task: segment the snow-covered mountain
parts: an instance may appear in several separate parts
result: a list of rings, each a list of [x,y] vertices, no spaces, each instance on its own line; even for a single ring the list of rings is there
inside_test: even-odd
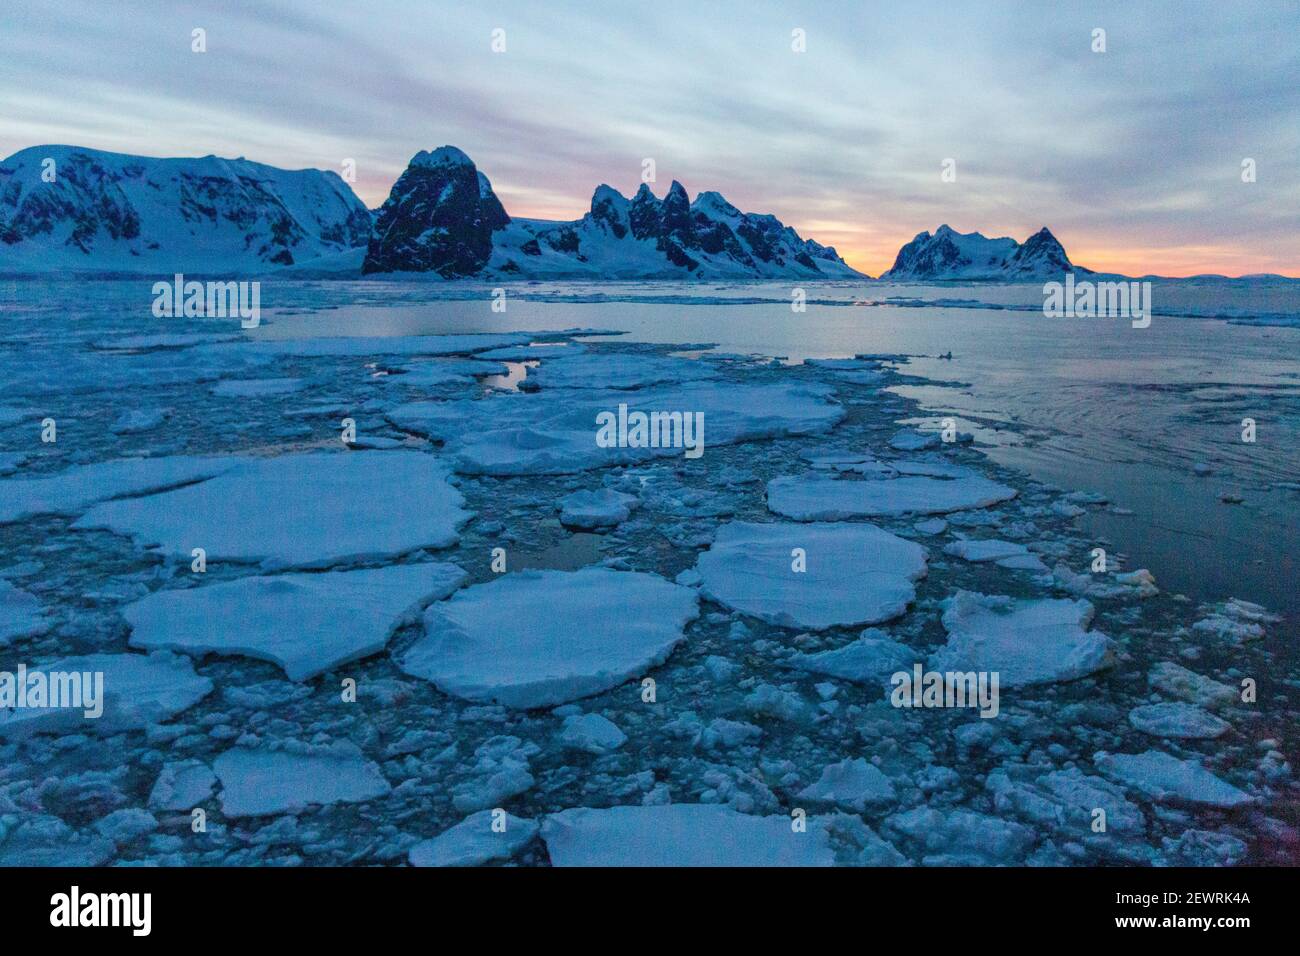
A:
[[[596,188],[588,214],[572,222],[509,218],[489,182],[464,152],[450,146],[416,154],[376,217],[362,271],[367,272],[435,272],[443,276],[640,278],[727,277],[807,278],[859,277],[831,248],[803,238],[772,216],[740,212],[716,192],[704,192],[692,202],[676,180],[663,198],[657,198],[645,183],[631,200],[605,184]]]
[[[1022,279],[1058,277],[1069,271],[1088,272],[1072,265],[1061,245],[1045,226],[1021,244],[1008,237],[988,238],[979,233],[959,233],[946,224],[940,226],[933,235],[926,230],[900,249],[892,268],[881,276],[882,280],[982,279]]]
[[[365,245],[370,232],[371,214],[337,173],[317,170],[288,171],[246,160],[215,157],[160,159],[68,146],[37,146],[17,152],[0,164],[0,271],[57,271],[205,272],[258,271],[300,263]]]

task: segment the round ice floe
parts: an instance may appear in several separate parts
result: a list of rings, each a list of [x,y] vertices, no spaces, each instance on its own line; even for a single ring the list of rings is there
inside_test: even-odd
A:
[[[96,506],[76,523],[77,528],[104,528],[133,536],[144,544],[160,544],[169,553],[189,559],[192,548],[204,548],[208,563],[221,560],[260,562],[267,567],[324,567],[332,564],[395,556],[426,547],[445,548],[458,541],[457,529],[470,515],[461,509],[464,497],[447,482],[448,472],[436,457],[425,453],[396,451],[371,454],[339,453],[298,454],[269,459],[246,459],[218,477],[163,494],[112,501]]]
[[[301,681],[382,650],[403,613],[419,602],[444,598],[458,587],[467,576],[459,566],[445,563],[426,563],[322,574],[292,574],[243,578],[206,587],[159,591],[123,609],[123,615],[132,626],[131,645],[150,649],[167,648],[194,654],[242,655],[269,661],[282,667],[290,680]]]
[[[605,809],[574,808],[547,816],[540,830],[553,866],[829,866],[835,863],[827,829],[816,819],[808,819],[806,832],[795,832],[789,816],[750,816],[720,805],[673,804],[650,806],[622,806]]]
[[[736,610],[782,626],[822,629],[835,626],[875,623],[901,615],[915,596],[914,582],[926,573],[926,551],[920,546],[869,524],[816,524],[732,522],[720,528],[710,550],[700,555],[697,565],[705,595]]]
[[[683,627],[699,613],[696,593],[653,574],[586,568],[575,572],[529,571],[510,574],[489,583],[473,586],[430,608],[424,616],[424,634],[397,661],[405,672],[431,681],[446,693],[472,700],[491,700],[516,709],[552,706],[604,691],[663,662],[683,637]]]
[[[560,500],[561,523],[568,527],[583,529],[610,528],[627,520],[631,511],[639,502],[638,497],[609,489],[603,488],[595,490],[582,490],[568,495]]]
[[[920,514],[936,514],[989,506],[1016,497],[1016,490],[975,474],[954,478],[940,478],[917,476],[865,480],[833,479],[818,474],[780,477],[769,482],[767,488],[768,507],[774,512],[803,521],[828,520],[913,513]]]
[[[929,667],[936,671],[973,671],[998,672],[1001,687],[1012,687],[1080,678],[1111,665],[1112,657],[1109,641],[1103,633],[1085,630],[1095,610],[1087,601],[1047,599],[1025,600],[960,591],[948,600],[942,621],[948,633],[948,642],[930,658]]]

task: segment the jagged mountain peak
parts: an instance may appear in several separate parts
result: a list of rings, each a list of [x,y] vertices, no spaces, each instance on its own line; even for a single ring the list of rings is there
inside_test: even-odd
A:
[[[458,148],[450,145],[445,145],[430,151],[421,150],[414,155],[407,166],[432,167],[438,167],[442,166],[455,167],[467,166],[474,168],[474,164],[468,155]]]
[[[698,194],[692,205],[692,209],[716,218],[732,219],[739,218],[742,214],[739,209],[726,200],[724,196],[718,191],[705,191]]]
[[[989,238],[978,232],[960,233],[945,223],[932,233],[922,231],[900,249],[892,268],[880,278],[890,280],[983,279],[1049,277],[1073,269],[1061,245],[1045,226],[1021,244],[1009,237]]]
[[[487,179],[464,152],[453,146],[443,146],[429,152],[419,151],[399,178],[375,219],[362,268],[363,273],[408,271],[437,273],[447,279],[479,274],[488,263],[493,249],[492,233],[511,222]]]

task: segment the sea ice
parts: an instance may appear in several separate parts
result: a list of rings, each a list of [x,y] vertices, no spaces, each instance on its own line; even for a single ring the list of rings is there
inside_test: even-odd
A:
[[[884,677],[901,670],[910,670],[920,657],[917,651],[890,638],[885,631],[869,627],[854,641],[842,647],[812,654],[798,653],[787,662],[795,668],[839,678],[862,684],[878,684]]]
[[[947,601],[942,621],[948,633],[948,642],[931,656],[929,666],[933,671],[997,671],[1002,688],[1076,679],[1110,666],[1113,661],[1108,638],[1099,632],[1085,630],[1095,611],[1092,605],[1084,601],[1045,599],[1018,600],[1002,596],[989,596],[961,590]]]
[[[1265,625],[1279,622],[1282,617],[1270,613],[1263,607],[1254,603],[1231,597],[1228,601],[1202,607],[1199,612],[1204,615],[1192,625],[1193,631],[1237,643],[1263,638],[1265,634]]]
[[[552,706],[604,691],[663,662],[683,637],[683,627],[698,615],[697,593],[652,574],[587,567],[578,571],[523,571],[469,588],[431,607],[424,616],[424,634],[397,661],[405,672],[434,682],[442,691],[471,700],[490,700],[519,709]]]
[[[217,382],[210,391],[217,397],[247,398],[271,397],[289,394],[300,390],[304,384],[301,379],[291,378],[271,378],[242,380],[228,379]]]
[[[452,383],[459,384],[468,383],[476,377],[505,374],[508,370],[507,366],[498,362],[489,362],[470,359],[429,359],[398,367],[399,374],[390,374],[384,378],[384,383],[419,388],[428,388]]]
[[[891,781],[875,766],[862,758],[849,758],[824,768],[819,779],[798,793],[798,798],[816,805],[830,804],[863,813],[868,805],[888,803],[897,798]]]
[[[915,596],[914,582],[926,574],[926,553],[923,547],[869,524],[840,525],[830,524],[756,523],[736,521],[721,526],[710,549],[699,556],[697,567],[702,579],[702,592],[709,598],[775,625],[816,629],[881,622],[902,615]]]
[[[539,828],[536,822],[502,812],[499,819],[492,808],[473,814],[437,836],[413,845],[409,852],[409,862],[416,867],[473,866],[500,859],[509,859],[536,836]]]
[[[1006,559],[1026,556],[1030,554],[1025,545],[1013,542],[994,539],[979,540],[967,539],[950,543],[944,549],[945,553],[972,562],[1000,562]]]
[[[1094,763],[1103,774],[1120,783],[1137,789],[1160,802],[1208,806],[1229,809],[1253,802],[1252,797],[1191,760],[1182,760],[1161,751],[1149,750],[1141,754],[1109,754],[1103,751],[1094,755]]]
[[[595,754],[607,753],[617,749],[627,740],[626,735],[610,720],[597,714],[585,714],[567,716],[557,737],[562,746]]]
[[[23,739],[37,733],[112,733],[143,728],[166,720],[194,705],[213,689],[210,678],[196,675],[189,659],[165,652],[146,655],[123,653],[101,653],[67,658],[27,668],[29,676],[36,671],[103,675],[103,713],[98,717],[86,717],[84,706],[0,709],[0,738]]]
[[[553,360],[544,356],[543,364],[529,375],[529,382],[540,388],[633,389],[663,383],[676,383],[711,378],[717,371],[706,364],[691,360],[630,353],[595,353],[564,357],[558,356]]]
[[[300,810],[312,805],[364,802],[389,793],[390,787],[376,764],[366,759],[355,745],[341,740],[329,745],[311,745],[290,741],[279,745],[233,748],[222,753],[214,761],[213,768],[222,785],[221,802],[225,817],[265,816]]]
[[[170,457],[124,459],[73,467],[50,477],[0,481],[0,525],[43,514],[76,515],[98,502],[129,495],[141,495],[163,491],[214,477],[236,466],[242,459],[231,457],[207,457],[174,456]]]
[[[1012,865],[1022,862],[1024,856],[1036,841],[1034,830],[1022,824],[967,810],[926,806],[920,806],[888,817],[884,822],[885,829],[908,837],[918,842],[924,851],[923,862],[929,865],[966,865],[971,866]]]
[[[806,384],[734,384],[721,389],[711,382],[692,382],[677,386],[658,386],[631,392],[547,389],[484,400],[410,403],[391,410],[386,416],[396,427],[444,442],[458,472],[495,475],[562,474],[685,454],[685,446],[641,447],[618,443],[606,448],[597,444],[598,414],[617,414],[620,405],[626,405],[629,412],[703,414],[702,448],[745,441],[826,432],[845,416],[843,407],[829,399],[830,387]]]
[[[909,429],[905,429],[895,434],[889,441],[889,446],[895,450],[904,451],[918,451],[936,447],[940,444],[940,437],[932,433],[924,433]]]
[[[819,475],[777,477],[767,484],[768,507],[775,512],[801,521],[840,520],[849,518],[908,514],[936,514],[989,506],[1016,497],[1017,490],[972,473],[962,478],[946,479],[923,476],[907,476],[890,479],[862,480],[834,479]]]
[[[217,781],[216,775],[206,764],[198,760],[164,763],[148,799],[150,809],[170,811],[188,811],[210,798]]]
[[[446,563],[424,563],[363,570],[242,578],[209,586],[159,591],[126,607],[122,613],[132,628],[131,645],[151,649],[167,648],[193,654],[245,655],[282,666],[290,680],[302,681],[382,650],[405,613],[428,601],[445,598],[467,578],[460,567]]]
[[[582,529],[592,529],[613,527],[627,520],[632,509],[640,503],[636,496],[604,488],[596,490],[583,490],[567,495],[559,501],[561,523],[566,526]]]
[[[49,625],[43,614],[40,603],[35,596],[16,587],[0,577],[0,646],[9,644],[15,639],[37,635],[46,631]]]
[[[1157,662],[1151,669],[1147,679],[1153,688],[1170,696],[1196,704],[1204,708],[1217,709],[1236,703],[1239,692],[1233,687],[1196,673],[1174,662]]]
[[[1129,721],[1138,730],[1153,736],[1178,739],[1212,739],[1221,736],[1230,729],[1230,724],[1200,708],[1184,702],[1165,702],[1134,707],[1129,713]]]
[[[459,540],[457,530],[471,515],[461,509],[463,495],[448,483],[446,469],[435,456],[412,450],[353,455],[342,451],[244,459],[238,466],[213,479],[159,495],[126,499],[98,505],[76,522],[75,528],[104,528],[132,536],[145,545],[161,544],[167,553],[189,559],[192,548],[204,548],[207,561],[261,562],[265,568],[313,567],[398,556],[422,548],[446,548]],[[385,490],[403,489],[399,495]]]
[[[545,817],[540,830],[553,866],[669,866],[678,867],[831,866],[835,863],[827,829],[817,818],[808,819],[806,832],[795,832],[788,816],[750,816],[717,804],[671,804],[654,806],[618,806],[605,809],[575,808]]]
[[[17,816],[13,823],[0,827],[0,867],[51,867],[56,866],[79,867],[99,866],[110,858],[116,848],[111,841],[100,836],[75,831],[56,816],[36,813],[26,813]]]

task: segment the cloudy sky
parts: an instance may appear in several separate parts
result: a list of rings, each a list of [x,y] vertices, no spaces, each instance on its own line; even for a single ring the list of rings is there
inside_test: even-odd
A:
[[[514,216],[574,219],[587,210],[594,185],[604,181],[630,195],[640,181],[643,158],[655,159],[658,195],[676,178],[692,193],[715,188],[746,211],[771,212],[873,275],[889,267],[901,243],[946,221],[956,229],[1022,238],[1047,224],[1077,264],[1138,274],[1300,272],[1300,5],[1292,0],[1083,3],[957,3],[578,0],[454,3],[437,0],[220,0],[2,0],[0,12],[0,156],[34,145],[62,143],[157,156],[238,155],[280,166],[340,169],[344,158],[356,160],[358,194],[376,207],[415,151],[449,143],[468,151]],[[207,53],[190,52],[193,29],[206,30]],[[1095,28],[1105,29],[1106,53],[1092,52]],[[1254,159],[1256,182],[1242,182],[1244,159]],[[795,29],[805,31],[806,53],[791,49]],[[940,176],[945,158],[955,160],[955,182]],[[504,30],[505,52],[491,50],[495,29]]]

